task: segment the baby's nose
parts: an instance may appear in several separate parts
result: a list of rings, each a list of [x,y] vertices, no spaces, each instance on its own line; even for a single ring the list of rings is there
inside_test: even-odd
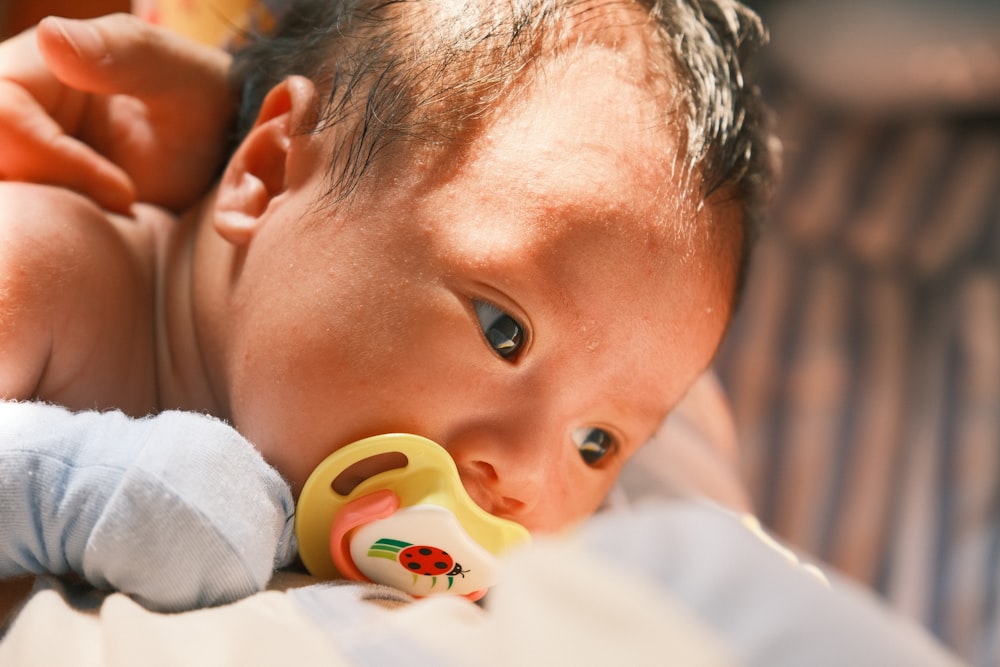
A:
[[[474,501],[484,509],[492,514],[523,523],[545,503],[547,495],[554,492],[561,479],[559,449],[558,443],[518,442],[507,441],[505,436],[492,433],[463,438],[449,443],[448,448],[455,461],[464,485]]]

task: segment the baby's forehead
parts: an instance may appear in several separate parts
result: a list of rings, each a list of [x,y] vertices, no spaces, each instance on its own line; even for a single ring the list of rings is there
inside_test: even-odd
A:
[[[665,256],[689,255],[698,226],[710,222],[697,190],[683,173],[682,137],[678,125],[665,118],[659,98],[624,66],[618,53],[599,43],[577,47],[552,60],[517,93],[498,105],[496,113],[473,134],[447,147],[434,146],[422,163],[430,167],[413,178],[426,180],[413,190],[418,193],[440,189],[469,205],[464,215],[474,222],[462,227],[493,248],[516,247],[512,262],[546,252],[554,259],[561,253],[595,244],[608,256],[629,249],[632,262],[656,263]],[[415,161],[401,160],[404,170]]]
[[[492,0],[473,0],[469,2],[384,3],[379,9],[398,18],[384,23],[407,31],[383,35],[387,57],[382,58],[382,51],[362,52],[337,58],[337,70],[358,62],[357,71],[345,71],[344,84],[329,91],[321,85],[321,94],[329,94],[331,114],[323,114],[320,127],[333,130],[332,154],[336,155],[334,189],[349,192],[369,171],[382,171],[410,161],[413,153],[423,156],[465,146],[511,108],[532,88],[543,87],[572,67],[587,67],[598,51],[615,64],[617,78],[606,83],[623,88],[628,85],[646,90],[657,104],[650,124],[676,123],[678,105],[684,104],[683,88],[674,84],[675,66],[671,49],[664,42],[647,6],[633,0],[552,0],[497,3]],[[348,51],[356,44],[383,43],[344,38],[342,47]],[[609,103],[619,107],[628,103],[624,97],[611,96]],[[568,99],[567,104],[576,105],[580,100]]]
[[[683,88],[677,85],[675,57],[671,48],[664,40],[648,8],[633,0],[553,0],[546,2],[511,3],[509,7],[498,8],[493,0],[476,0],[464,4],[463,12],[471,12],[466,20],[455,21],[447,18],[452,2],[430,3],[435,9],[422,14],[425,27],[433,35],[415,54],[426,48],[426,56],[454,52],[455,56],[440,65],[442,76],[417,87],[428,93],[429,109],[437,111],[431,97],[446,102],[450,108],[441,115],[431,114],[428,118],[447,124],[457,127],[468,128],[464,114],[479,121],[472,126],[480,128],[534,86],[543,86],[568,68],[591,63],[597,50],[615,62],[621,85],[628,84],[645,88],[656,101],[663,119],[673,116],[686,101]],[[470,35],[474,35],[476,45],[465,47]]]

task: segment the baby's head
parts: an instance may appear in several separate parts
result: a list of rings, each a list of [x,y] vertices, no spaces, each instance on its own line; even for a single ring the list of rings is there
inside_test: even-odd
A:
[[[393,431],[413,432],[440,442],[451,454],[471,495],[487,510],[538,530],[554,529],[586,516],[599,505],[624,461],[643,444],[711,361],[736,301],[768,158],[756,94],[742,78],[739,50],[762,38],[756,16],[730,2],[547,0],[332,3],[326,0],[292,20],[285,37],[255,46],[237,61],[252,119],[220,182],[211,216],[211,238],[195,269],[215,274],[200,289],[201,336],[220,409],[298,489],[315,466],[332,451],[358,438]]]

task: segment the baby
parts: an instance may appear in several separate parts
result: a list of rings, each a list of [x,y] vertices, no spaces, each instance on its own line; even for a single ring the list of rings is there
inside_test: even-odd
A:
[[[611,2],[580,1],[344,3],[322,0],[297,6],[274,38],[256,42],[237,55],[233,71],[243,90],[238,142],[211,192],[176,218],[162,208],[138,203],[128,215],[112,213],[66,188],[8,182],[0,186],[0,394],[9,409],[51,407],[13,401],[48,402],[76,411],[117,409],[129,416],[206,413],[232,424],[297,493],[314,467],[335,449],[369,435],[402,431],[428,436],[448,449],[470,494],[484,509],[538,531],[553,531],[581,520],[597,509],[620,469],[709,365],[735,305],[769,161],[756,93],[740,68],[741,49],[762,37],[755,15],[732,1]],[[166,441],[160,469],[189,464],[202,445],[174,448]],[[135,525],[161,518],[156,499],[140,500],[128,512]],[[208,482],[239,490],[248,470],[230,471],[221,465]],[[122,431],[140,429],[146,442],[152,420],[114,414]],[[12,558],[0,575],[56,569]],[[291,503],[275,490],[281,532]],[[123,538],[115,544],[128,549],[128,523],[119,517]],[[29,421],[56,419],[46,412],[25,412]],[[265,489],[281,487],[262,470]],[[229,513],[245,511],[230,497]]]

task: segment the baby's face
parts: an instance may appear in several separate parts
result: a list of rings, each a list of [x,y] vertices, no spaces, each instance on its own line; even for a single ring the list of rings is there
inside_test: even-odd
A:
[[[449,450],[472,497],[485,509],[536,530],[553,530],[585,517],[599,505],[626,459],[641,446],[712,358],[727,320],[734,272],[719,251],[695,236],[705,225],[682,200],[663,147],[669,138],[646,96],[618,75],[612,55],[592,48],[572,66],[545,76],[545,87],[533,87],[458,161],[408,165],[405,174],[351,208],[349,219],[335,219],[305,196],[288,198],[251,243],[237,288],[238,318],[232,327],[228,377],[233,421],[298,490],[315,466],[334,450],[361,437],[403,430],[429,437]]]

